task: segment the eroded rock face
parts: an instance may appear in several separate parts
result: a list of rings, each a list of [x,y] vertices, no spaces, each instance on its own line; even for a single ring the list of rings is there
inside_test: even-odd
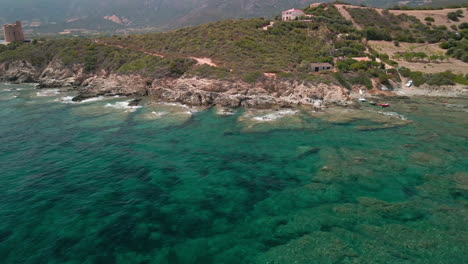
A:
[[[80,71],[76,67],[72,68],[66,67],[58,60],[54,60],[43,70],[39,78],[39,87],[53,88],[58,87],[68,87],[73,86],[77,75],[76,71]]]
[[[137,75],[125,75],[111,74],[101,73],[103,74],[93,76],[84,80],[81,84],[80,91],[85,93],[101,95],[137,95],[144,96],[148,94],[147,91],[148,86],[152,81]]]
[[[126,75],[118,74],[104,70],[93,74],[85,72],[82,65],[65,66],[60,60],[53,60],[45,68],[40,69],[27,62],[23,61],[0,65],[0,76],[7,81],[28,82],[39,81],[39,88],[72,87],[77,87],[81,96],[86,97],[100,95],[130,95],[151,96],[158,100],[170,102],[176,102],[194,106],[218,106],[232,108],[240,107],[257,108],[288,107],[299,105],[308,105],[318,109],[329,104],[347,105],[351,103],[349,92],[340,86],[331,84],[314,84],[305,82],[280,80],[268,78],[254,84],[250,84],[240,80],[232,81],[190,77],[150,79],[137,75]]]
[[[350,98],[348,92],[341,87],[336,85],[318,84],[316,85],[297,82],[279,81],[272,82],[268,80],[267,81],[259,82],[254,85],[239,81],[226,81],[198,78],[182,78],[176,79],[155,80],[149,90],[149,94],[166,101],[182,103],[197,106],[203,106],[216,105],[224,107],[239,107],[272,108],[273,106],[288,107],[296,105],[309,105],[319,108],[327,104],[336,104],[345,105],[349,104]]]
[[[6,63],[0,64],[0,80],[2,80],[17,83],[24,83],[33,82],[37,80],[40,73],[40,70],[36,67],[35,67],[30,63],[26,61],[16,61],[12,63]]]

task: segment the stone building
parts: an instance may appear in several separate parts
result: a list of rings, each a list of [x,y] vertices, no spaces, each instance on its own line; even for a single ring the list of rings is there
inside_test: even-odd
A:
[[[310,70],[314,72],[318,72],[322,71],[333,70],[333,65],[332,65],[328,63],[311,63],[310,66]]]
[[[290,21],[295,20],[295,19],[305,15],[305,13],[301,10],[295,9],[291,9],[282,12],[282,20],[285,21]]]
[[[23,32],[21,22],[17,20],[15,24],[7,24],[3,25],[4,38],[5,42],[5,43],[18,42],[22,42],[25,40]]]

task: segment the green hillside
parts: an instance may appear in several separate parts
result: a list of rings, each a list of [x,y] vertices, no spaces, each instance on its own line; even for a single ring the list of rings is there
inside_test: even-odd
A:
[[[320,23],[300,22],[278,22],[266,31],[261,29],[271,21],[263,19],[252,19],[250,20],[228,20],[195,27],[182,29],[166,33],[140,35],[125,37],[116,37],[102,40],[109,44],[120,45],[136,50],[140,49],[169,56],[185,56],[208,57],[212,58],[225,68],[246,71],[258,70],[269,72],[275,72],[287,70],[294,70],[301,62],[332,62],[333,45],[344,46],[353,44],[358,49],[352,50],[354,54],[359,55],[365,50],[364,46],[357,41],[337,41],[335,32]]]
[[[136,73],[153,78],[192,75],[211,78],[234,79],[241,78],[252,83],[262,78],[263,73],[277,73],[279,78],[284,78],[323,82],[335,82],[349,88],[351,84],[361,84],[371,88],[371,78],[385,85],[390,80],[401,82],[395,69],[385,70],[388,65],[399,66],[385,54],[380,54],[366,46],[365,38],[372,39],[370,33],[372,29],[380,34],[388,30],[389,38],[409,42],[414,39],[399,39],[402,33],[408,34],[417,41],[426,36],[424,31],[411,30],[422,25],[410,26],[404,23],[415,19],[408,16],[370,16],[374,22],[373,26],[369,25],[362,30],[356,29],[351,22],[344,19],[333,5],[305,9],[306,14],[313,15],[305,21],[282,22],[259,18],[244,20],[226,20],[164,33],[159,33],[102,38],[97,40],[51,40],[29,45],[11,45],[0,52],[0,62],[19,60],[27,60],[38,66],[44,66],[53,59],[61,60],[65,65],[82,64],[90,72],[105,70],[121,73]],[[468,29],[462,29],[461,34],[455,35],[448,29],[430,30],[445,37],[433,42],[444,41],[443,45],[447,50],[448,55],[461,59],[468,58],[466,44],[468,37]],[[339,72],[331,73],[311,74],[311,63],[326,63],[334,64]],[[196,65],[192,57],[211,59],[218,67]],[[420,85],[433,78],[432,74],[419,74],[417,84]],[[461,78],[453,75],[441,75],[442,83],[450,83]],[[359,62],[350,58],[368,56],[372,61]],[[158,54],[165,57],[152,56],[148,54]],[[365,25],[368,20],[358,21]],[[409,77],[411,72],[405,71]]]
[[[283,10],[293,8],[300,8],[312,3],[323,2],[331,2],[335,0],[234,0],[230,1],[218,0],[117,0],[43,0],[39,1],[27,0],[0,0],[0,23],[4,23],[18,20],[39,21],[43,22],[43,27],[31,29],[42,32],[60,31],[66,28],[73,28],[96,29],[102,31],[112,31],[123,28],[151,28],[161,30],[165,30],[206,23],[219,20],[230,19],[262,17],[272,17],[278,14]],[[386,8],[401,4],[400,0],[347,0],[352,4]],[[417,6],[424,4],[436,5],[440,2],[445,2],[449,0],[434,0],[429,3],[423,0],[404,1],[404,5]],[[104,17],[113,15],[130,20],[129,24],[124,26],[105,20]],[[77,23],[68,23],[69,19],[79,19]],[[468,3],[468,1],[464,0],[457,3]]]

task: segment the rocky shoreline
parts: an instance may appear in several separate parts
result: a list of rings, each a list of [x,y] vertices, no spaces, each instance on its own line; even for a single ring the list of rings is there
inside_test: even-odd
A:
[[[18,61],[11,63],[0,64],[0,80],[18,83],[38,83],[38,88],[48,88],[69,87],[77,90],[79,94],[74,101],[84,100],[89,97],[123,95],[149,96],[157,100],[168,102],[175,102],[193,106],[216,106],[233,108],[240,107],[257,108],[290,107],[301,105],[307,105],[318,109],[328,105],[335,105],[348,106],[354,104],[349,91],[338,85],[332,84],[314,84],[305,82],[281,80],[274,78],[264,78],[260,81],[253,84],[238,80],[220,80],[187,76],[183,76],[179,78],[167,77],[156,79],[147,78],[136,74],[132,75],[124,75],[113,72],[101,71],[97,73],[86,73],[83,66],[77,65],[70,67],[65,67],[60,61],[54,60],[43,69],[36,67],[25,61]]]
[[[350,91],[336,84],[314,83],[286,80],[280,80],[274,77],[266,77],[253,84],[238,80],[220,80],[187,76],[181,76],[180,78],[168,77],[153,79],[134,74],[128,75],[105,71],[94,73],[87,73],[82,65],[75,65],[71,67],[66,67],[58,60],[54,60],[43,68],[36,67],[26,61],[18,61],[0,64],[0,80],[17,83],[38,83],[38,88],[50,88],[69,87],[79,92],[73,101],[79,101],[98,96],[148,96],[157,101],[172,102],[193,106],[209,107],[214,106],[230,108],[244,107],[249,108],[267,109],[281,107],[287,108],[301,105],[319,109],[329,106],[356,106],[356,89]],[[448,86],[439,89],[427,88],[413,89],[419,91],[411,93],[407,89],[402,93],[388,93],[384,96],[407,95],[435,95],[440,96],[444,94],[451,96],[466,95],[466,87],[458,87],[455,94]],[[426,94],[424,90],[433,91]]]

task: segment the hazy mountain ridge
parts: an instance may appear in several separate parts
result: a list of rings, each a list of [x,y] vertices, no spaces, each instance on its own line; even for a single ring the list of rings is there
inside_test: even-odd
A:
[[[0,0],[0,22],[6,23],[17,20],[38,21],[45,25],[55,24],[52,30],[57,30],[65,28],[85,28],[103,30],[113,30],[124,27],[135,28],[142,28],[151,27],[163,30],[193,25],[230,18],[237,18],[268,17],[278,14],[282,10],[290,8],[302,8],[312,3],[319,2],[332,2],[328,0],[319,1],[315,0],[242,0],[229,1],[225,0],[134,0],[102,0],[98,1],[86,0],[69,0],[65,1],[53,0],[43,0],[39,1],[27,0]],[[350,0],[349,2],[355,4],[364,4],[377,7],[390,7],[403,2],[395,0]],[[120,19],[127,19],[130,21],[123,25],[104,19],[110,16],[115,16]],[[410,5],[418,5],[428,2],[421,0],[410,0],[403,3]],[[433,0],[434,4],[439,1],[446,2],[448,0]],[[77,20],[72,23],[66,23],[70,19]]]

